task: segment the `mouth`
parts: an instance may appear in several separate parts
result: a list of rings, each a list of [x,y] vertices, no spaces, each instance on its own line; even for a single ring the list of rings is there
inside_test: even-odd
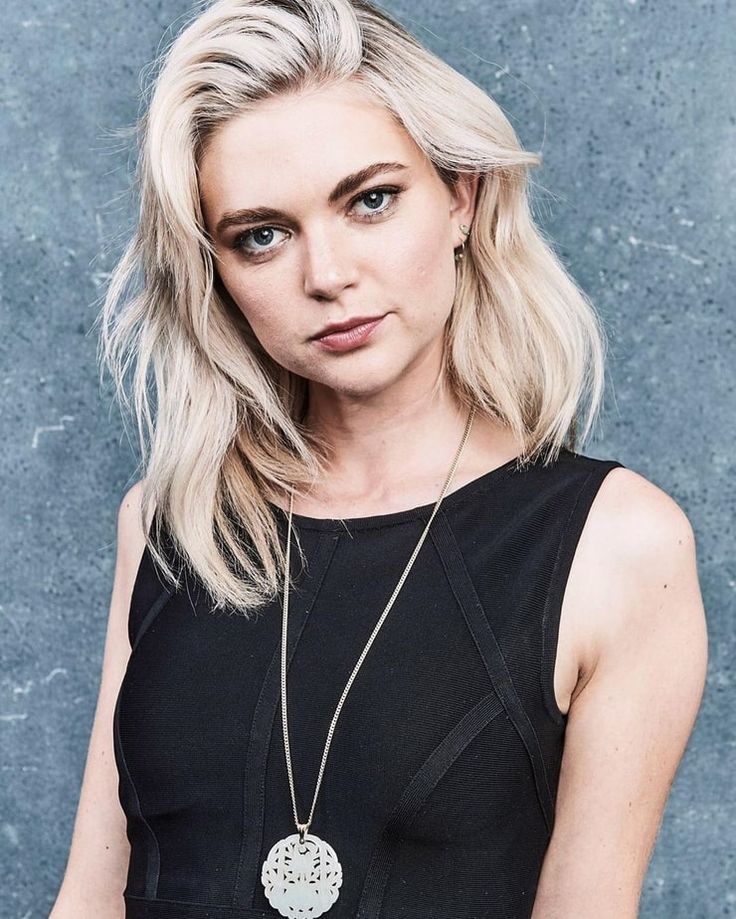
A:
[[[384,316],[367,316],[365,317],[359,317],[340,323],[331,324],[325,327],[322,331],[311,337],[311,340],[318,340],[337,333],[347,332],[365,325],[376,322]]]
[[[324,349],[331,351],[344,351],[351,350],[365,343],[382,322],[385,315],[372,318],[351,324],[342,324],[342,328],[315,336],[311,339],[314,343]]]

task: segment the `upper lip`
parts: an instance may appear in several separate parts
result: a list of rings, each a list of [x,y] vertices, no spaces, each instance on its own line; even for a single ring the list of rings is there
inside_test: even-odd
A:
[[[329,324],[319,332],[312,336],[312,339],[320,338],[332,333],[345,331],[360,325],[375,321],[384,317],[380,316],[367,316],[363,317],[355,317],[340,323]]]

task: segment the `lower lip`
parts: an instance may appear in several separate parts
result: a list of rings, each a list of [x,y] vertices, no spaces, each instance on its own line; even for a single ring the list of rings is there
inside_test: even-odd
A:
[[[346,351],[351,350],[365,343],[381,322],[384,317],[381,317],[376,320],[362,325],[357,326],[345,331],[333,333],[314,340],[316,344],[330,351]]]

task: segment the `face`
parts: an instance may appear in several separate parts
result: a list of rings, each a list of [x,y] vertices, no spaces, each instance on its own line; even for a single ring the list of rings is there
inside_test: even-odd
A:
[[[205,223],[216,247],[216,267],[224,285],[266,351],[279,364],[310,381],[310,407],[314,397],[364,401],[412,378],[416,386],[433,385],[440,365],[443,329],[451,310],[455,287],[454,248],[464,240],[459,224],[471,225],[476,182],[461,182],[456,193],[447,188],[420,149],[384,109],[353,84],[271,100],[222,126],[212,137],[200,164],[200,192]],[[326,327],[360,317],[381,318],[367,337],[356,337],[340,349],[312,339]]]

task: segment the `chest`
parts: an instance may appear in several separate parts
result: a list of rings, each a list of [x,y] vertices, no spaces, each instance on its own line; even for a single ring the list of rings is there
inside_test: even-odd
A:
[[[440,540],[419,556],[359,668],[336,722],[314,811],[313,831],[331,843],[346,866],[362,867],[345,873],[344,903],[355,905],[383,893],[365,915],[379,917],[379,904],[401,902],[401,888],[391,891],[391,880],[418,872],[458,877],[505,859],[516,848],[537,866],[547,844],[560,733],[545,733],[540,709],[528,700],[538,694],[539,625],[523,609],[535,600],[532,585],[514,585],[506,572],[494,591],[484,582],[479,593],[464,560]],[[189,865],[206,865],[213,857],[223,866],[221,895],[263,907],[258,871],[272,844],[294,829],[282,730],[280,670],[281,606],[276,602],[253,621],[211,613],[204,598],[178,594],[164,606],[138,642],[122,685],[117,725],[120,760],[156,838],[162,863],[176,857],[186,836]],[[306,820],[311,808],[331,720],[346,685],[404,568],[402,553],[384,552],[379,574],[375,556],[332,534],[322,534],[306,546],[309,565],[290,593],[287,656],[288,729],[299,820]],[[421,915],[433,915],[439,901],[451,915],[456,886],[438,888],[429,877],[412,885],[413,897],[426,896]],[[163,876],[158,895],[194,896],[201,881],[190,867],[191,890],[182,889],[181,871]]]

